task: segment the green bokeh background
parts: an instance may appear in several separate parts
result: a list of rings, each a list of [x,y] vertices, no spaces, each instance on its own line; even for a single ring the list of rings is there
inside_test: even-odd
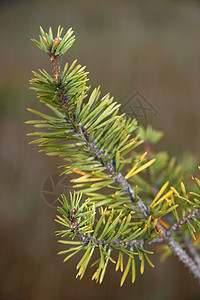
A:
[[[157,254],[153,260],[156,267],[151,270],[148,266],[144,276],[138,275],[135,284],[131,286],[129,277],[123,288],[119,288],[120,274],[114,272],[113,265],[108,269],[104,283],[100,286],[91,281],[93,270],[89,270],[83,281],[75,280],[77,257],[63,265],[62,257],[55,255],[60,249],[53,232],[59,227],[54,221],[56,210],[42,201],[41,188],[44,179],[50,174],[55,173],[59,160],[37,153],[37,147],[28,145],[27,133],[33,129],[23,123],[32,117],[25,107],[41,108],[33,92],[29,88],[29,80],[31,76],[31,70],[46,69],[50,72],[49,59],[29,39],[38,37],[40,24],[46,31],[50,25],[55,30],[60,23],[66,29],[73,26],[77,40],[72,49],[62,58],[62,62],[78,59],[81,64],[86,65],[89,72],[90,84],[94,86],[101,85],[103,94],[110,91],[117,101],[124,103],[135,91],[140,91],[159,113],[154,117],[149,114],[148,121],[140,120],[141,124],[149,122],[157,129],[165,131],[165,135],[159,147],[180,158],[186,151],[193,152],[199,160],[200,141],[199,136],[200,121],[199,117],[200,103],[199,99],[200,85],[200,1],[88,1],[0,1],[0,43],[1,47],[0,72],[0,188],[1,192],[0,209],[0,300],[81,299],[128,299],[171,300],[175,299],[190,300],[200,299],[199,285],[174,256],[161,265]]]

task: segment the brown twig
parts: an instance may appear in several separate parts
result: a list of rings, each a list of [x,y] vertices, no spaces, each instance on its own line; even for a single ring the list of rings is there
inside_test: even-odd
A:
[[[57,54],[57,57],[54,53],[50,53],[50,57],[52,65],[52,70],[54,77],[54,81],[57,82],[59,77],[60,77],[60,66],[58,62],[59,57]]]

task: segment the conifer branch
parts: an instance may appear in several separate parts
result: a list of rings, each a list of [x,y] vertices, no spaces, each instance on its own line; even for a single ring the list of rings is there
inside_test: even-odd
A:
[[[88,234],[82,234],[80,230],[79,223],[75,217],[69,219],[70,227],[71,232],[73,233],[82,241],[83,245],[88,245],[91,240],[96,246],[102,245],[100,246],[105,247],[109,247],[113,245],[116,246],[131,248],[131,249],[135,246],[143,247],[143,246],[145,242],[143,239],[139,240],[135,239],[130,241],[125,242],[121,240],[118,238],[109,243],[109,242],[106,241],[106,239],[98,239],[98,238]]]
[[[196,194],[194,199],[189,199],[182,182],[181,187],[183,196],[173,188],[169,189],[168,175],[174,181],[174,187],[181,176],[182,169],[174,166],[175,162],[173,158],[168,164],[165,154],[158,154],[158,165],[153,157],[150,161],[150,153],[139,154],[135,153],[128,157],[135,147],[142,143],[137,134],[133,139],[131,135],[136,132],[136,120],[127,119],[124,115],[118,115],[119,106],[108,94],[101,99],[99,89],[94,90],[86,102],[88,89],[86,85],[87,74],[82,67],[74,62],[70,67],[66,64],[63,71],[60,70],[59,59],[72,45],[75,39],[70,28],[62,39],[62,28],[59,26],[56,38],[53,38],[51,27],[48,34],[41,29],[40,41],[33,40],[37,46],[49,55],[52,66],[53,78],[44,70],[38,74],[34,72],[35,78],[30,81],[41,102],[53,111],[54,117],[28,109],[45,120],[28,120],[27,124],[32,124],[37,128],[44,128],[51,132],[38,132],[29,134],[38,138],[31,143],[38,143],[42,148],[41,152],[46,152],[50,155],[60,155],[67,163],[64,167],[63,174],[74,173],[79,177],[72,180],[81,191],[90,198],[81,204],[81,197],[74,195],[69,201],[63,196],[58,210],[61,216],[57,216],[57,222],[66,228],[57,232],[58,235],[71,237],[72,241],[60,241],[61,243],[76,246],[60,252],[62,254],[73,252],[64,259],[64,262],[81,250],[86,251],[77,267],[79,271],[77,276],[83,276],[96,248],[99,252],[99,260],[92,265],[97,265],[97,269],[93,276],[96,281],[102,283],[108,261],[115,262],[110,254],[116,249],[119,253],[116,270],[120,267],[123,272],[121,284],[123,284],[131,266],[132,269],[132,283],[135,279],[135,260],[134,256],[138,256],[141,263],[140,269],[141,275],[144,270],[144,259],[153,266],[147,255],[153,253],[143,248],[154,243],[162,243],[168,246],[172,251],[197,279],[200,279],[199,257],[194,246],[183,237],[186,228],[193,240],[200,230],[200,224],[198,220],[200,207],[200,195]],[[141,137],[149,147],[161,138],[162,133],[154,131],[150,126],[146,132],[139,126],[138,131]],[[138,174],[145,171],[150,180],[149,184]],[[105,196],[100,190],[106,186],[111,192]],[[126,268],[123,267],[123,255],[129,256]],[[193,258],[182,248],[184,242]],[[159,178],[158,182],[151,182],[158,173]],[[200,189],[200,182],[195,178],[195,182]],[[172,220],[168,224],[163,221],[166,215],[166,221]],[[124,169],[128,166],[128,172]],[[79,241],[73,239],[78,237]]]

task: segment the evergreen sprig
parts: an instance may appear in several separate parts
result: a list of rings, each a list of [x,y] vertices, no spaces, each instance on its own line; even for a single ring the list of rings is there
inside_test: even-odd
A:
[[[135,279],[135,257],[140,259],[141,263],[140,270],[142,274],[144,270],[145,259],[152,267],[154,266],[147,255],[153,253],[143,248],[144,240],[140,238],[144,235],[144,230],[138,229],[137,224],[133,225],[131,222],[133,212],[126,216],[123,211],[118,212],[114,209],[100,208],[97,212],[95,205],[90,205],[90,198],[79,205],[81,199],[80,195],[71,194],[70,205],[63,194],[60,201],[62,206],[57,209],[62,216],[58,215],[56,221],[68,229],[57,231],[57,235],[61,235],[62,238],[68,235],[72,238],[72,241],[60,240],[59,243],[73,245],[73,247],[63,251],[59,252],[59,254],[68,254],[64,260],[65,261],[80,251],[85,250],[83,257],[77,266],[78,272],[77,276],[83,277],[87,266],[92,257],[95,249],[98,249],[99,259],[92,264],[92,266],[98,266],[92,278],[101,283],[104,277],[107,265],[109,261],[116,264],[116,270],[120,269],[123,273],[121,281],[121,285],[122,285],[131,266],[132,278],[132,283]],[[112,253],[115,249],[119,252],[117,261],[112,257]],[[123,255],[128,256],[128,262],[126,267],[124,269],[123,259]],[[74,238],[77,238],[81,241],[78,241]],[[97,214],[99,218],[95,218]],[[102,231],[102,224],[104,228]]]
[[[73,193],[69,199],[62,195],[56,221],[65,228],[56,232],[63,238],[69,237],[59,242],[72,247],[59,253],[67,255],[64,261],[84,250],[83,256],[77,266],[78,272],[77,276],[82,278],[96,251],[99,258],[91,264],[97,268],[92,278],[101,284],[109,261],[116,264],[116,270],[122,270],[121,286],[131,269],[133,283],[136,275],[135,266],[135,259],[140,259],[140,274],[144,272],[145,260],[153,267],[148,255],[153,253],[150,249],[151,244],[160,243],[166,246],[161,249],[163,258],[173,253],[186,265],[196,278],[200,279],[199,254],[197,249],[200,238],[200,195],[195,192],[188,194],[182,181],[185,173],[184,167],[176,166],[174,158],[170,160],[165,152],[154,154],[151,148],[162,137],[162,133],[154,130],[149,126],[146,130],[138,126],[135,119],[128,118],[123,114],[119,114],[119,106],[108,93],[101,98],[100,87],[95,88],[91,93],[87,84],[88,74],[83,67],[74,61],[70,67],[66,64],[62,72],[58,62],[59,58],[71,47],[75,39],[71,28],[62,38],[62,29],[59,25],[55,39],[50,28],[47,34],[40,27],[40,41],[33,40],[38,47],[49,55],[52,65],[53,77],[43,70],[38,73],[33,72],[35,77],[31,80],[32,87],[36,92],[40,101],[53,112],[49,115],[30,109],[28,110],[40,117],[40,119],[26,122],[43,131],[28,134],[36,138],[30,143],[38,143],[41,151],[53,156],[58,155],[64,159],[63,174],[73,173],[77,177],[71,180],[77,189],[87,196],[87,200],[83,200],[80,194]],[[194,181],[199,189],[199,180],[195,178]],[[139,150],[142,143],[144,151]],[[124,256],[127,261],[124,267]],[[117,253],[117,261],[114,253]]]

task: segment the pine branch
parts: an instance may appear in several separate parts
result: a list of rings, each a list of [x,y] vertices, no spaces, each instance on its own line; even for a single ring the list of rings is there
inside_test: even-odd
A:
[[[124,241],[119,239],[120,238],[115,239],[111,242],[107,242],[107,240],[105,239],[100,239],[94,236],[87,234],[82,234],[80,230],[80,225],[76,217],[74,216],[70,217],[70,215],[68,219],[69,221],[69,227],[72,233],[73,233],[82,241],[83,245],[88,245],[91,240],[97,247],[99,246],[106,247],[115,246],[124,247],[132,249],[136,246],[143,247],[143,246],[145,242],[142,238],[141,240],[135,239],[125,242]]]
[[[153,266],[147,255],[148,251],[143,246],[164,242],[179,259],[193,274],[195,278],[200,279],[199,259],[193,259],[182,248],[180,240],[175,234],[178,229],[185,230],[186,225],[192,238],[195,238],[194,232],[200,228],[200,222],[196,219],[199,215],[200,201],[195,198],[191,200],[187,197],[185,187],[181,185],[183,197],[173,188],[169,191],[166,176],[177,177],[181,174],[178,167],[174,170],[174,160],[170,161],[164,173],[164,184],[152,186],[137,175],[147,170],[150,179],[155,177],[155,171],[160,172],[160,166],[154,167],[155,158],[150,160],[150,153],[136,154],[127,157],[142,141],[137,136],[131,137],[137,127],[135,120],[128,119],[123,115],[118,115],[119,106],[108,94],[101,99],[99,89],[94,90],[86,102],[88,88],[86,84],[87,74],[82,67],[74,62],[69,68],[67,63],[62,73],[59,63],[59,59],[71,46],[75,40],[71,29],[61,38],[62,28],[59,26],[56,38],[53,38],[51,27],[48,34],[41,29],[40,42],[35,40],[36,45],[49,55],[52,64],[53,78],[45,71],[40,71],[40,74],[34,73],[35,77],[31,83],[42,103],[52,110],[56,117],[49,116],[36,111],[30,110],[44,119],[44,121],[38,120],[29,121],[28,123],[40,128],[50,130],[50,132],[37,132],[29,135],[39,137],[31,143],[39,143],[42,148],[41,152],[46,152],[50,155],[60,155],[68,164],[64,166],[64,174],[74,172],[79,176],[71,181],[89,197],[80,207],[80,197],[73,196],[69,205],[64,197],[61,203],[63,207],[58,210],[63,217],[58,217],[57,221],[69,229],[58,231],[59,235],[63,236],[69,235],[72,239],[77,238],[81,241],[60,241],[64,244],[72,244],[76,246],[60,253],[73,252],[64,259],[66,260],[80,251],[86,251],[78,265],[79,271],[77,275],[82,278],[96,248],[99,250],[100,259],[95,263],[98,267],[93,277],[97,282],[102,282],[108,262],[114,262],[111,253],[115,248],[119,253],[116,270],[120,267],[123,271],[123,253],[128,256],[128,261],[121,280],[122,286],[130,268],[132,265],[132,283],[135,279],[135,266],[134,255],[138,255],[141,264],[140,271],[142,275],[144,268],[144,256],[151,266]],[[156,143],[163,134],[148,128],[146,133],[139,127],[140,135],[145,138],[145,133],[152,143]],[[145,187],[139,192],[136,184],[134,189],[129,181],[138,180]],[[177,221],[171,227],[162,220],[168,215]],[[107,196],[96,192],[107,186],[112,191]],[[194,258],[195,248],[188,244],[190,252]],[[97,207],[100,207],[99,218],[95,217]],[[177,209],[180,205],[182,217],[180,218]],[[129,167],[128,173],[124,174],[124,166]],[[151,196],[145,194],[149,189]],[[197,185],[200,186],[199,181],[195,179]],[[155,195],[152,190],[156,191]]]
[[[131,258],[132,268],[132,281],[135,277],[135,256],[138,256],[141,261],[141,273],[143,273],[144,267],[144,257],[153,268],[153,265],[146,254],[152,254],[152,252],[148,251],[143,248],[144,240],[138,238],[142,233],[143,230],[136,230],[132,232],[132,228],[128,228],[131,220],[131,214],[127,217],[123,217],[122,211],[119,215],[115,215],[114,210],[100,210],[100,217],[96,224],[94,221],[96,213],[95,206],[89,207],[90,199],[87,200],[81,204],[81,195],[75,195],[71,195],[70,204],[62,194],[62,199],[60,200],[62,207],[58,207],[58,211],[62,214],[63,217],[57,216],[56,221],[66,227],[68,229],[57,231],[57,235],[61,235],[62,238],[68,235],[72,237],[72,241],[59,240],[64,244],[74,245],[77,247],[73,247],[67,250],[62,251],[58,254],[65,254],[71,252],[64,260],[65,262],[73,255],[82,250],[86,250],[85,254],[87,258],[91,257],[95,250],[99,250],[101,255],[98,264],[98,268],[93,277],[96,281],[101,283],[106,270],[103,268],[106,257],[109,257],[109,259],[112,263],[116,263],[111,256],[111,252],[115,250],[119,251],[119,257],[116,266],[116,271],[120,265],[120,269],[124,272],[122,278],[121,283],[122,285],[124,281],[127,268],[124,270],[123,263],[123,254],[128,255],[129,259]],[[80,269],[77,275],[82,277],[85,272],[87,265],[81,263]],[[106,224],[102,232],[101,230],[101,223]],[[73,241],[76,236],[82,242]],[[136,239],[130,239],[130,236],[134,236]],[[77,267],[79,268],[79,263]]]

